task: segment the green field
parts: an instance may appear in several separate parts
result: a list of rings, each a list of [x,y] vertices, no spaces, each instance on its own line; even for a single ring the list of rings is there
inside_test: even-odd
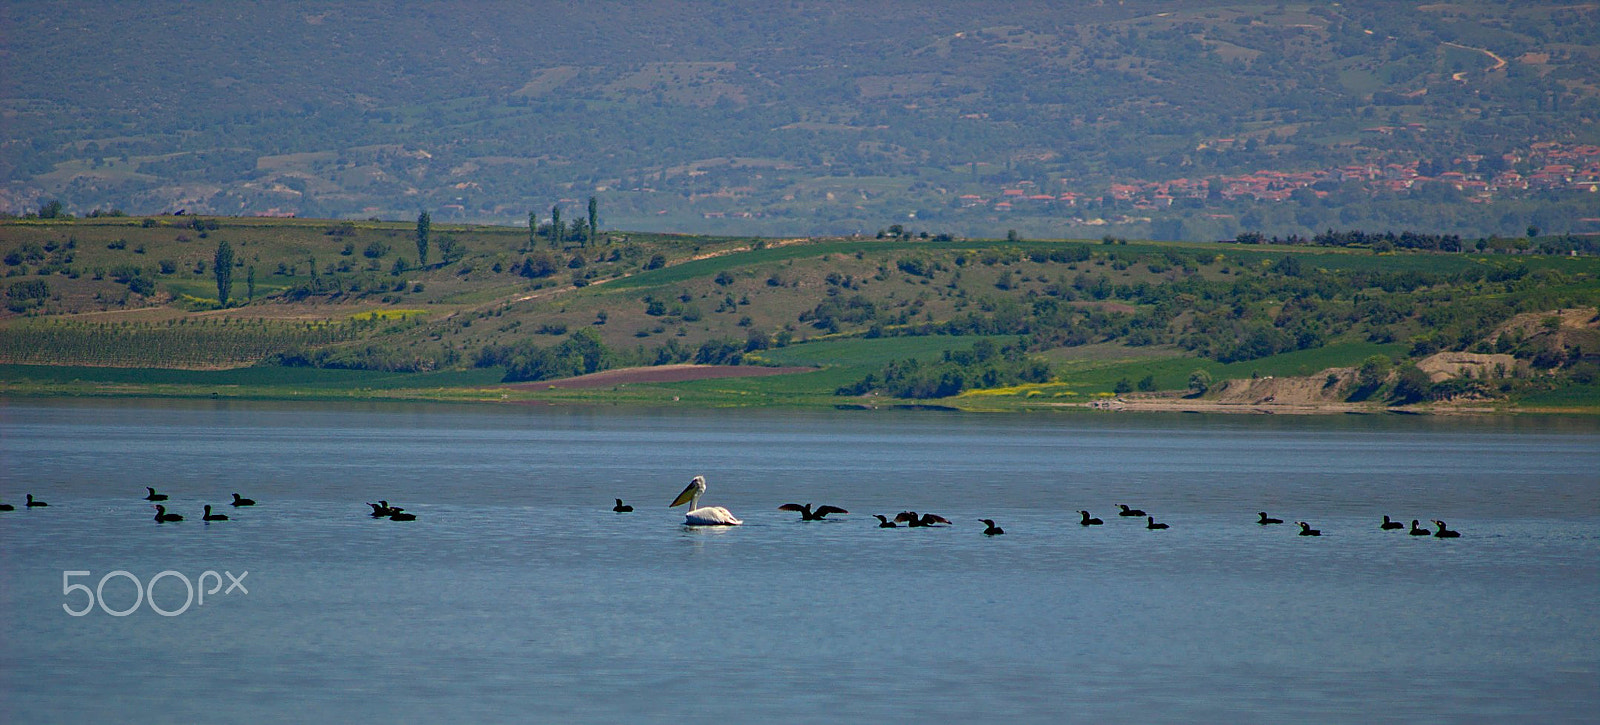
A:
[[[1162,255],[1172,250],[1218,255],[1250,265],[1269,265],[1287,256],[1297,256],[1318,269],[1356,271],[1405,271],[1456,272],[1479,265],[1497,265],[1504,261],[1479,255],[1431,255],[1401,254],[1376,255],[1369,251],[1317,248],[1286,248],[1264,249],[1258,246],[1175,242],[1132,242],[1111,246],[1088,240],[968,240],[947,242],[886,240],[825,241],[821,242],[735,252],[645,272],[608,284],[608,290],[660,287],[708,277],[722,271],[764,266],[791,260],[810,259],[832,255],[879,254],[901,252],[980,252],[984,250],[1024,250],[1087,246],[1093,251],[1133,255]],[[1538,257],[1531,264],[1591,275],[1600,269],[1600,257]]]
[[[1554,409],[1564,412],[1577,412],[1600,413],[1600,384],[1594,383],[1587,385],[1566,387],[1558,390],[1535,392],[1522,397],[1518,402],[1525,407],[1535,410],[1542,408]]]
[[[949,350],[970,347],[978,339],[990,339],[1002,344],[1015,340],[1014,336],[925,336],[921,337],[850,338],[815,340],[799,345],[762,351],[760,355],[762,362],[784,366],[836,366],[854,368],[877,368],[895,359],[912,358],[933,361]]]

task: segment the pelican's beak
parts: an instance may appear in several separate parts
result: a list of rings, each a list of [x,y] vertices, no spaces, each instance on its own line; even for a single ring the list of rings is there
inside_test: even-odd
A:
[[[697,489],[695,483],[691,482],[673,501],[669,506],[669,508],[685,504],[691,501]]]

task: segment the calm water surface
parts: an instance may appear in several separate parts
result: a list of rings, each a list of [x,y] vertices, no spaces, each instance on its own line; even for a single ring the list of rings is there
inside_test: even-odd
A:
[[[1600,425],[1563,419],[1442,420],[1410,417],[988,416],[907,413],[701,412],[201,403],[0,401],[0,499],[19,508],[0,514],[0,707],[7,722],[639,721],[715,717],[737,722],[898,720],[1307,722],[1595,722],[1600,694]],[[128,616],[69,616],[86,595],[63,596],[63,571],[87,571],[91,589],[115,569],[148,581],[161,571],[249,573],[239,590],[165,618],[145,604]],[[728,506],[747,526],[693,531],[666,505],[694,473],[710,480],[704,504]],[[1379,517],[1445,519],[1464,536],[1448,541],[1377,530]],[[871,513],[938,512],[956,522],[951,528],[879,530]],[[810,524],[775,508],[787,501],[840,504],[852,514]],[[223,505],[234,490],[261,502],[213,525],[199,522],[201,504]],[[155,485],[188,521],[157,526],[143,492]],[[420,515],[413,523],[372,520],[364,503],[384,498]],[[1318,539],[1252,523],[1260,510],[1322,529]],[[1112,514],[1118,502],[1146,509],[1173,528],[1159,533]],[[101,589],[108,608],[135,604],[134,584],[117,577]],[[169,612],[185,603],[183,582],[169,575],[152,595]],[[984,538],[978,517],[996,519],[1008,534]],[[1077,508],[1107,519],[1103,527],[1078,527]],[[26,492],[52,503],[48,509],[23,510]],[[614,496],[638,507],[633,515],[610,512]]]

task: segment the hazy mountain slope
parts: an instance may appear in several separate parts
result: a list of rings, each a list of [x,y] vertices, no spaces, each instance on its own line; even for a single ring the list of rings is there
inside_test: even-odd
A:
[[[1503,191],[1488,203],[1466,204],[1472,189],[1381,194],[1331,181],[1314,195],[1274,202],[1209,195],[1150,203],[1118,198],[1112,184],[1207,178],[1262,170],[1335,172],[1348,164],[1426,164],[1425,172],[1493,175],[1505,153],[1538,165],[1535,142],[1594,143],[1600,111],[1600,15],[1588,5],[1232,5],[1160,2],[1110,4],[761,2],[597,3],[13,3],[0,7],[1,208],[20,213],[56,197],[78,212],[98,208],[399,218],[426,207],[446,219],[511,222],[556,203],[600,194],[615,226],[736,233],[854,232],[900,223],[961,233],[1087,234],[1108,223],[1120,233],[1208,239],[1246,228],[1285,233],[1339,226],[1443,227],[1458,232],[1585,231],[1582,197],[1564,187],[1543,194]],[[1052,199],[1011,205],[1005,191]],[[1066,191],[1083,195],[1069,206],[1056,198]]]

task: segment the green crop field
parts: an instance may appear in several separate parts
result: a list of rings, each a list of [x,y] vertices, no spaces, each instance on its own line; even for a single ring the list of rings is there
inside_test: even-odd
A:
[[[918,337],[852,338],[814,340],[803,344],[762,351],[758,354],[762,362],[786,366],[838,366],[855,368],[880,366],[893,360],[908,358],[935,360],[948,350],[967,348],[980,339],[988,339],[1003,343],[1014,341],[1015,336],[923,336]]]
[[[1518,402],[1531,409],[1548,408],[1557,409],[1563,412],[1577,412],[1600,413],[1600,384],[1592,384],[1566,387],[1556,390],[1535,392],[1522,397]]]

